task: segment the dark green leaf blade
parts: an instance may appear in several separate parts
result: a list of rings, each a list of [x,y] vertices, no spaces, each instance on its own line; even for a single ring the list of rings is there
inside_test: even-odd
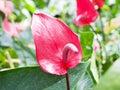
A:
[[[48,74],[44,72],[38,67],[26,67],[24,68],[20,68],[6,71],[0,72],[0,90],[66,90],[66,87],[65,76],[57,76],[49,74]],[[85,62],[87,63],[82,63],[75,68],[74,69],[70,69],[69,71],[70,85],[72,89],[70,90],[72,90],[75,85],[78,81],[80,77],[84,74],[89,63],[90,62]]]
[[[70,85],[71,90],[74,90],[75,85],[77,84],[79,80],[82,76],[84,73],[85,75],[85,72],[87,68],[88,64],[87,65],[88,61],[87,63],[82,63],[77,67],[74,69],[70,69],[69,73],[69,77]],[[66,85],[65,81],[66,83],[65,78],[62,79],[56,83],[44,90],[66,90]]]
[[[86,72],[85,74],[83,74],[76,86],[75,89],[76,90],[93,90],[93,83],[90,77]]]

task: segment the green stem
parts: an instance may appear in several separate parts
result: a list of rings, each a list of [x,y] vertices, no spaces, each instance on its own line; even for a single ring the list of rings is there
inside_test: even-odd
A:
[[[97,37],[97,41],[99,43],[99,46],[100,46],[100,57],[102,62],[102,61],[104,59],[102,55],[104,53],[102,52],[102,46],[100,40],[98,39],[97,33],[95,31],[94,28],[90,25],[90,27],[93,32],[96,36]],[[101,65],[101,62],[99,62],[99,69]],[[101,73],[100,74],[99,76],[101,76]],[[100,71],[101,72],[101,71]]]
[[[22,41],[23,42],[19,41],[20,42],[22,47],[30,54],[32,55],[32,57],[36,58],[35,54],[33,53],[27,45],[25,41],[24,42],[24,38]],[[23,38],[22,35],[19,37]],[[24,44],[23,45],[23,43],[24,43]]]
[[[107,51],[106,53],[105,45],[106,39],[104,31],[104,25],[103,24],[101,12],[99,14],[100,17],[99,20],[100,18],[101,28],[103,40],[103,48],[105,55],[103,59],[104,60],[106,60],[107,56]],[[100,10],[101,10],[101,9],[100,8]]]
[[[22,47],[21,42],[19,42],[19,40],[17,38],[13,37],[13,39],[19,46],[23,55],[24,60],[25,64],[27,64],[25,59],[25,57],[26,59],[25,54]]]
[[[103,28],[104,26],[103,25],[101,13],[99,13],[100,18],[98,19],[100,19],[101,27],[102,35],[104,43],[105,41],[105,34]]]

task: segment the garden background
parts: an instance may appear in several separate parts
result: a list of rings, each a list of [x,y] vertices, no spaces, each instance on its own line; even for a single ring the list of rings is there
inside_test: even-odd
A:
[[[76,0],[4,0],[0,0],[0,90],[66,90],[65,77],[64,75],[62,76],[53,75],[46,73],[40,69],[39,65],[37,64],[35,52],[35,47],[31,30],[30,26],[32,17],[35,11],[38,12],[43,12],[49,15],[57,18],[66,23],[70,27],[73,32],[77,33],[80,39],[80,43],[82,48],[82,60],[80,64],[76,67],[72,69],[69,69],[69,76],[70,86],[71,90],[107,90],[105,89],[112,90],[120,90],[120,9],[120,0],[105,0],[103,8],[97,9],[99,13],[97,20],[90,25],[86,25],[81,27],[79,27],[74,24],[74,20],[76,9]],[[7,6],[7,1],[10,1],[12,4],[10,13],[7,13],[7,19],[10,25],[11,29],[7,30],[4,26],[6,15],[2,7],[5,2],[6,1],[6,8]],[[9,2],[8,5],[9,7]]]

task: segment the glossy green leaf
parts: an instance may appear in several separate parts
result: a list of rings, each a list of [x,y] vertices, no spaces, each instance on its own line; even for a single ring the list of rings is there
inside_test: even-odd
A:
[[[6,58],[0,50],[0,62],[4,61]]]
[[[45,5],[45,0],[34,0],[35,3],[37,7],[42,8],[44,8],[46,4]]]
[[[80,35],[80,40],[82,48],[83,59],[84,58],[89,58],[92,54],[93,48],[92,47],[94,36],[95,35],[91,32],[81,32]]]
[[[38,67],[27,67],[23,68],[20,68],[6,71],[0,72],[0,90],[66,90],[66,85],[65,76],[59,76],[48,74],[44,72]],[[76,85],[80,79],[85,73],[87,67],[89,63],[89,62],[84,62],[86,63],[82,63],[75,68],[74,69],[70,69],[69,72],[69,77],[71,90],[74,90],[75,85]],[[84,85],[83,83],[83,85],[82,88]],[[84,90],[86,89],[81,89]]]
[[[75,88],[75,90],[92,90],[93,84],[93,83],[90,77],[86,72],[83,76],[82,74],[82,76],[77,84]]]
[[[91,58],[90,71],[91,72],[94,79],[97,84],[99,81],[99,77],[96,64],[95,56],[95,52],[94,51]]]
[[[13,3],[15,7],[20,9],[21,7],[20,8],[22,0],[11,0]]]
[[[17,55],[15,50],[13,48],[9,48],[8,50],[11,57],[12,58],[18,58],[18,55]]]
[[[28,2],[25,0],[23,0],[25,8],[31,12],[32,13],[34,13],[36,9],[36,8],[33,1]]]

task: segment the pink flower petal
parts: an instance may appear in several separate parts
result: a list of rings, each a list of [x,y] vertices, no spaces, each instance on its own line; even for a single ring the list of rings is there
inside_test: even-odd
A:
[[[67,70],[63,61],[62,63],[62,60],[58,60],[58,58],[54,59],[45,59],[47,60],[44,59],[38,60],[38,62],[41,67],[45,72],[58,75],[63,75],[67,73]]]
[[[93,4],[88,0],[77,0],[77,6],[76,15],[74,19],[74,23],[78,26],[81,26],[88,25],[96,20],[98,16],[98,13],[95,9]]]
[[[94,52],[97,52],[100,48],[99,44],[95,38],[94,43],[94,48],[93,46]]]
[[[73,68],[77,66],[80,62],[82,57],[82,52],[78,36],[72,32],[68,26],[59,20],[55,18],[49,16],[42,13],[37,13],[39,14],[34,14],[33,17],[31,24],[32,33],[33,35],[36,48],[36,57],[41,68],[46,72],[53,74],[59,75],[63,75],[68,72],[67,71],[68,68]],[[72,52],[69,53],[67,62],[66,64],[62,57],[64,46],[69,43],[71,43],[75,45],[79,51],[76,55]]]
[[[6,17],[3,22],[3,29],[11,36],[18,36],[18,29],[17,31],[16,27],[14,23],[9,23]]]
[[[6,14],[8,15],[12,13],[14,8],[13,9],[13,5],[11,1],[6,1],[6,5],[5,7],[4,0],[0,0],[0,11],[1,11]]]

